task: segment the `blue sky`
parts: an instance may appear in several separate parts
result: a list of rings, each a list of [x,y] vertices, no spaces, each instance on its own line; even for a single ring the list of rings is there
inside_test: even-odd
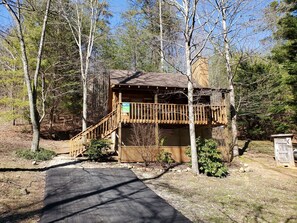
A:
[[[127,0],[108,0],[109,4],[109,7],[113,15],[113,16],[110,20],[111,26],[112,29],[120,25],[121,17],[121,13],[127,10],[129,6]]]
[[[129,6],[129,4],[127,0],[108,0],[110,7],[109,7],[113,15],[113,16],[110,20],[111,25],[112,29],[116,27],[120,24],[121,14],[123,12],[127,10]],[[10,16],[3,5],[0,5],[0,28],[4,26],[8,26],[11,24],[10,17]]]
[[[121,24],[121,13],[125,12],[129,7],[129,0],[107,0],[109,3],[109,8],[113,16],[110,19],[111,33],[115,33],[117,26],[118,28]],[[10,16],[6,10],[3,5],[0,5],[0,29],[4,27],[10,26],[11,22],[10,20]],[[262,46],[259,41],[259,40],[264,38],[266,34],[267,35],[271,35],[269,34],[271,33],[263,32],[254,36],[253,37],[253,41],[249,41],[249,42],[245,44],[249,45],[251,44],[254,46],[251,48],[261,48]],[[252,0],[253,3],[257,2],[258,4],[258,8],[260,9],[265,7],[268,3],[272,1],[273,0]],[[244,31],[242,34],[245,35]],[[249,12],[252,13],[253,15],[253,12]]]

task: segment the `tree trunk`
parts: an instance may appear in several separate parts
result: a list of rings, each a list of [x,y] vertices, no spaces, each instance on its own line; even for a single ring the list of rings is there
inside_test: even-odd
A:
[[[83,79],[83,107],[82,122],[82,131],[86,130],[87,126],[87,80],[85,79]]]
[[[185,35],[186,39],[185,43],[186,63],[186,75],[188,79],[188,95],[189,119],[189,129],[190,141],[191,153],[192,171],[197,174],[199,174],[198,155],[197,153],[196,142],[195,125],[194,120],[193,99],[193,91],[194,91],[192,79],[191,57],[190,52],[190,42],[191,40],[189,36],[189,31],[188,22],[186,19],[186,26]]]
[[[194,119],[193,100],[193,83],[190,81],[188,81],[188,97],[189,115],[189,128],[190,140],[191,154],[192,170],[193,172],[198,174],[199,172],[198,157],[196,145],[196,141],[195,126]]]
[[[222,16],[222,25],[223,29],[224,45],[225,54],[226,68],[228,78],[229,88],[231,90],[229,95],[230,99],[230,109],[231,129],[231,140],[232,138],[230,152],[232,151],[233,155],[234,156],[238,156],[237,134],[237,124],[236,117],[235,100],[235,96],[233,82],[233,75],[231,66],[231,62],[230,45],[228,37],[227,21],[226,8],[226,0],[222,0],[222,6],[221,10]]]
[[[159,0],[159,18],[160,34],[160,72],[164,72],[164,60],[163,43],[163,32],[162,11],[162,0]]]
[[[38,120],[33,124],[32,122],[33,137],[32,138],[31,151],[35,152],[36,151],[39,149],[40,135],[40,124]],[[37,119],[38,117],[38,112],[36,110],[37,115]]]

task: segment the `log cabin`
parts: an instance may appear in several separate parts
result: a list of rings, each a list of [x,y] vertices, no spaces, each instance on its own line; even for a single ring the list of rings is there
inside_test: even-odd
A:
[[[173,73],[135,72],[123,70],[111,70],[109,73],[109,85],[108,114],[99,121],[99,123],[91,126],[71,139],[70,142],[71,149],[70,156],[78,156],[84,153],[90,140],[95,139],[109,138],[112,142],[112,147],[117,153],[117,159],[121,162],[142,162],[144,158],[142,153],[146,153],[148,149],[156,152],[163,150],[171,153],[173,159],[177,162],[188,162],[190,158],[185,155],[185,151],[189,144],[189,128],[187,90],[187,83],[188,79],[185,75]],[[193,67],[194,91],[194,115],[196,130],[196,135],[205,138],[209,138],[213,137],[213,129],[217,127],[225,127],[227,123],[227,115],[225,98],[229,91],[226,89],[214,89],[208,87],[208,74],[207,63]],[[136,125],[152,125],[155,132],[153,142],[154,147],[149,147],[137,145],[132,137],[137,137],[133,131]]]

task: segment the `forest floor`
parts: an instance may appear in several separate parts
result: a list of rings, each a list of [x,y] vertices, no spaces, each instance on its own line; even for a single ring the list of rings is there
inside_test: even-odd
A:
[[[273,146],[271,141],[252,141],[247,152],[242,156],[235,159],[229,167],[229,175],[225,178],[215,178],[202,175],[196,176],[191,173],[187,165],[181,165],[165,170],[155,165],[144,167],[140,164],[99,163],[83,161],[76,164],[68,164],[73,166],[89,168],[124,167],[130,168],[148,186],[160,196],[183,214],[194,222],[297,222],[297,168],[276,167],[273,157]],[[23,126],[14,127],[2,123],[0,129],[0,222],[37,222],[42,211],[45,182],[45,172],[42,168],[65,162],[72,162],[66,155],[60,156],[51,161],[37,163],[37,165],[33,165],[31,161],[19,158],[15,155],[15,151],[22,148],[29,148],[31,138],[27,127]],[[65,149],[63,141],[41,140],[41,147],[63,153]]]

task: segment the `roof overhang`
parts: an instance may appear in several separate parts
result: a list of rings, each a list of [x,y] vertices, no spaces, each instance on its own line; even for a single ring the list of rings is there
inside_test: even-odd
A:
[[[187,91],[187,88],[172,87],[158,86],[152,86],[136,85],[118,84],[113,84],[115,85],[111,85],[111,88],[115,90],[121,90],[119,89],[128,90],[133,90],[150,91]],[[209,92],[209,94],[212,94],[214,92],[228,93],[232,90],[226,89],[222,89],[224,88],[219,89],[211,88],[194,88],[195,93],[196,92],[201,91],[207,93],[205,92]]]

